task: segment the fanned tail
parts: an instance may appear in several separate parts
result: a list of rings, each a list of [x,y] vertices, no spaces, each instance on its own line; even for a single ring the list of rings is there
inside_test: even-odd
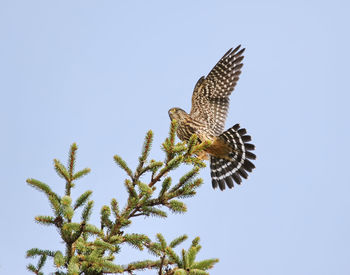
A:
[[[240,185],[242,181],[242,177],[246,179],[248,178],[248,172],[252,172],[255,166],[250,160],[256,159],[256,155],[252,152],[255,148],[254,144],[247,143],[251,141],[251,136],[247,135],[246,129],[240,127],[239,123],[232,127],[221,134],[220,137],[224,139],[228,143],[232,149],[232,152],[229,153],[229,157],[231,160],[224,159],[211,156],[210,163],[212,181],[212,185],[214,189],[218,187],[222,190],[224,190],[226,184],[229,188],[233,188],[235,182]]]

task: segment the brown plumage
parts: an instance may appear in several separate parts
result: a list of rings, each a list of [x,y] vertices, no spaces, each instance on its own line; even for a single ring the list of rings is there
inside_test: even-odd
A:
[[[229,97],[237,83],[241,72],[244,49],[239,46],[234,49],[230,49],[219,61],[209,73],[207,77],[201,77],[197,82],[194,89],[192,97],[192,107],[189,114],[179,108],[173,108],[169,110],[169,115],[171,119],[176,119],[179,124],[177,131],[178,137],[184,141],[188,141],[192,134],[196,134],[202,142],[206,140],[214,141],[210,147],[206,152],[198,157],[205,159],[207,153],[210,157],[211,167],[212,184],[215,189],[218,185],[221,190],[225,189],[225,183],[229,188],[233,188],[233,181],[240,185],[242,176],[245,179],[255,166],[247,159],[255,159],[255,155],[249,151],[255,150],[254,145],[247,143],[251,139],[246,134],[246,129],[240,129],[238,124],[224,132],[225,123],[229,106]]]

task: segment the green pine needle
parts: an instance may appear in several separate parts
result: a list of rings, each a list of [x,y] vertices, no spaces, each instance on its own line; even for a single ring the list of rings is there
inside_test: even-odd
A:
[[[197,166],[201,168],[205,168],[206,166],[206,164],[202,160],[197,157],[185,157],[184,159],[184,163],[189,164],[191,164]]]
[[[179,267],[181,267],[183,263],[182,262],[180,258],[174,251],[171,247],[167,247],[165,251],[171,261],[175,262]]]
[[[109,239],[110,243],[117,244],[119,244],[123,242],[123,237],[119,235],[115,235],[113,236]]]
[[[197,248],[192,246],[187,252],[187,257],[189,266],[192,266],[193,262],[194,263],[196,256],[198,252]]]
[[[74,210],[75,210],[81,206],[84,205],[91,195],[93,191],[89,190],[87,191],[86,191],[81,195],[80,196],[76,201],[74,205]]]
[[[74,209],[70,206],[66,206],[68,207],[63,207],[62,212],[63,216],[68,220],[71,221],[71,218],[72,220],[74,213]]]
[[[182,255],[182,263],[183,263],[182,267],[186,269],[186,270],[189,269],[188,260],[187,254],[185,250],[186,249],[182,249],[181,253]]]
[[[173,148],[173,152],[176,153],[180,153],[184,152],[187,148],[185,144],[186,143],[180,143],[176,144]]]
[[[28,258],[32,258],[39,255],[41,256],[42,255],[51,256],[49,257],[54,257],[55,252],[48,250],[42,250],[37,248],[33,248],[29,250],[26,253],[26,257]]]
[[[145,243],[149,243],[150,241],[150,240],[147,236],[143,234],[138,234],[134,233],[132,234],[128,234],[124,235],[124,241],[134,247],[140,249],[138,250],[143,250],[144,246]]]
[[[179,182],[180,184],[184,184],[191,180],[195,176],[198,174],[200,168],[198,167],[194,167],[192,170],[187,173],[182,177],[181,177]]]
[[[193,169],[180,178],[179,183],[174,186],[170,191],[170,192],[174,192],[175,191],[194,178],[199,172],[200,167],[194,167]]]
[[[86,224],[84,230],[84,232],[89,233],[91,235],[101,235],[102,233],[100,229],[99,229],[95,226],[91,224]]]
[[[102,248],[106,250],[110,250],[110,251],[114,252],[116,248],[115,246],[100,239],[96,239],[94,242],[94,245],[98,247]]]
[[[166,152],[167,156],[167,162],[174,158],[175,153],[174,150],[175,142],[176,132],[178,125],[177,121],[172,119],[170,127],[169,136],[162,145],[162,149]]]
[[[126,163],[120,156],[116,155],[114,156],[114,160],[118,166],[122,168],[129,176],[131,178],[133,178],[133,174],[131,170],[127,165]]]
[[[154,269],[159,267],[160,265],[160,261],[157,261],[145,260],[143,261],[139,261],[133,262],[129,264],[125,267],[124,268],[124,272],[127,272],[132,273],[129,271],[136,270],[142,270],[149,269],[153,268]],[[134,274],[133,272],[132,274]]]
[[[188,272],[186,270],[182,269],[177,269],[174,274],[175,275],[188,275]]]
[[[120,212],[118,203],[116,199],[114,197],[111,201],[111,205],[113,213],[116,219],[117,217],[117,220],[120,216]]]
[[[70,177],[69,173],[62,163],[59,160],[55,159],[54,160],[54,167],[56,171],[56,172],[60,177],[65,179],[66,181],[70,181]]]
[[[164,251],[159,243],[155,243],[153,242],[151,243],[147,246],[148,252],[154,255],[155,256],[161,256],[163,251]]]
[[[172,170],[176,168],[181,164],[183,160],[183,156],[181,155],[179,156],[178,156],[170,160],[167,165],[168,171]]]
[[[47,257],[46,255],[42,255],[40,258],[40,259],[37,266],[37,270],[40,271],[44,264],[45,264]]]
[[[88,202],[85,206],[82,212],[81,216],[83,221],[88,221],[91,215],[92,210],[94,202],[92,201],[88,201]]]
[[[168,154],[169,154],[173,153],[171,152],[172,150],[171,145],[169,139],[170,138],[166,138],[164,142],[162,143],[162,147],[161,147],[164,152]]]
[[[152,216],[156,217],[165,218],[167,217],[167,213],[155,207],[143,206],[141,207],[143,212],[144,212],[146,216]]]
[[[110,221],[111,210],[108,206],[104,205],[101,210],[101,225],[108,227],[106,228],[111,228],[113,224],[111,220]]]
[[[172,199],[174,200],[171,200],[167,206],[173,213],[183,213],[187,211],[187,207],[186,206],[183,202],[176,200]]]
[[[160,161],[156,161],[152,160],[151,161],[149,165],[149,167],[152,172],[156,172],[161,166],[163,166],[164,163]]]
[[[187,235],[183,235],[181,236],[180,236],[176,238],[171,242],[169,246],[172,248],[174,248],[178,245],[185,241],[188,237]]]
[[[138,198],[139,198],[137,193],[132,182],[130,180],[126,179],[124,183],[126,187],[129,194],[129,197],[138,200]],[[136,200],[135,202],[137,203]]]
[[[206,259],[208,260],[204,260],[199,262],[194,263],[191,267],[191,268],[196,269],[203,270],[207,270],[213,268],[214,264],[220,261],[218,260],[220,259]]]
[[[103,270],[105,273],[123,273],[124,270],[122,266],[114,264],[113,262],[106,260],[105,260],[102,262]]]
[[[65,263],[65,259],[63,255],[60,251],[57,251],[54,256],[54,262],[55,266],[59,268],[63,266]]]
[[[173,170],[179,166],[183,161],[183,157],[182,154],[171,159],[167,164],[167,165],[160,170],[159,174],[164,174],[169,171]]]
[[[191,269],[189,273],[187,274],[190,275],[208,275],[210,274],[202,270],[198,269]]]
[[[195,247],[199,245],[200,237],[195,237],[197,238],[194,238],[192,242],[191,247]]]
[[[35,179],[27,179],[26,182],[30,185],[38,190],[43,192],[47,195],[49,196],[52,192],[49,186],[46,184]]]
[[[167,192],[171,185],[172,180],[171,177],[167,177],[167,179],[166,177],[162,184],[162,188],[158,196],[159,197],[161,197]]]
[[[174,118],[171,122],[171,124],[169,134],[169,141],[172,146],[176,143],[175,142],[176,132],[178,127],[178,123]]]
[[[68,274],[71,275],[79,275],[80,271],[79,265],[78,262],[79,261],[78,257],[74,257],[76,256],[72,257],[68,265]]]
[[[74,171],[76,158],[76,152],[78,148],[76,144],[77,143],[73,143],[70,148],[69,156],[68,161],[69,176],[71,176],[68,178],[72,179]]]
[[[156,236],[158,241],[159,241],[160,244],[162,249],[165,250],[167,246],[167,244],[162,234],[160,233],[159,232]]]
[[[196,189],[203,184],[203,179],[199,178],[191,182],[189,182],[171,194],[169,197],[172,198],[176,197],[181,198],[188,198],[194,196],[196,193],[195,189]]]
[[[61,200],[56,194],[52,193],[48,197],[51,204],[51,206],[56,216],[59,216],[61,213]]]
[[[65,223],[62,228],[63,230],[70,231],[78,231],[80,229],[81,225],[82,224],[71,222],[69,223]]]
[[[70,196],[63,196],[61,200],[61,203],[63,207],[67,207],[72,205],[71,204],[72,200]]]
[[[197,143],[198,142],[198,138],[196,134],[193,134],[190,138],[188,142],[187,143],[187,150],[186,154],[187,156],[191,156],[193,153],[194,147]]]
[[[152,187],[151,189],[147,184],[146,184],[138,181],[137,184],[139,188],[140,192],[141,195],[143,196],[150,197],[153,193]]]
[[[145,140],[143,146],[142,153],[139,159],[140,162],[139,167],[137,170],[139,170],[143,165],[147,159],[150,152],[151,147],[153,139],[153,132],[150,130],[149,130],[146,135]]]
[[[36,216],[34,220],[40,224],[49,226],[47,225],[55,225],[55,217],[49,216]]]
[[[27,267],[28,270],[34,272],[32,273],[38,274],[38,272],[35,266],[31,264],[28,264]]]
[[[212,143],[212,141],[208,140],[205,141],[199,144],[194,146],[192,153],[193,154],[197,154],[203,151],[204,151],[209,148]]]
[[[73,175],[72,179],[75,180],[81,178],[86,175],[90,173],[91,171],[91,169],[90,168],[86,168],[84,169],[79,171]]]

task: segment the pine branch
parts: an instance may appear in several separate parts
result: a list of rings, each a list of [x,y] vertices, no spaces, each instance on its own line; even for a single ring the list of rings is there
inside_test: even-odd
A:
[[[76,152],[78,148],[76,144],[77,143],[73,143],[70,148],[68,163],[69,175],[70,181],[73,177],[73,175],[75,166],[76,156]]]
[[[52,257],[54,257],[55,252],[48,250],[42,250],[37,248],[33,248],[29,250],[28,250],[26,254],[27,259],[28,258],[32,258],[36,256],[40,256],[44,255]]]
[[[107,206],[106,205],[102,207],[101,212],[101,229],[106,226],[107,228],[111,229],[113,224],[111,220],[110,221],[111,209]]]
[[[187,151],[185,155],[185,157],[188,157],[194,154],[193,153],[194,148],[198,141],[198,138],[196,134],[193,134],[190,138],[188,142]]]
[[[168,163],[170,160],[174,158],[175,154],[174,150],[175,142],[176,131],[178,127],[178,124],[176,120],[172,120],[171,123],[170,127],[169,136],[162,145],[162,149],[166,152],[167,158],[166,162]]]
[[[176,200],[175,201],[174,199],[170,201],[167,205],[168,208],[174,213],[183,213],[187,211],[187,207],[186,206],[183,202]]]
[[[171,185],[172,181],[171,177],[167,177],[163,182],[161,191],[160,192],[158,197],[163,197],[163,195],[167,192]]]
[[[56,220],[55,217],[47,216],[36,216],[34,220],[40,224],[45,225],[54,225],[56,224]]]
[[[27,269],[39,275],[47,257],[52,257],[56,268],[55,274],[106,274],[127,272],[131,274],[135,271],[147,269],[157,269],[157,273],[161,275],[180,274],[184,271],[188,274],[202,274],[216,263],[218,259],[212,259],[195,262],[195,258],[200,248],[198,244],[199,239],[195,239],[188,251],[182,249],[182,255],[177,255],[173,249],[188,238],[185,234],[171,241],[169,246],[161,233],[157,234],[157,242],[152,242],[148,236],[138,233],[123,233],[122,228],[129,226],[132,218],[141,216],[148,217],[152,216],[166,218],[168,213],[160,208],[164,207],[174,213],[184,213],[187,209],[182,199],[194,196],[198,187],[203,183],[202,179],[197,178],[200,168],[205,166],[204,162],[195,156],[200,153],[208,146],[207,142],[198,144],[197,136],[192,136],[188,144],[175,142],[177,123],[174,119],[170,126],[169,136],[162,145],[162,149],[167,153],[165,162],[152,160],[148,161],[153,138],[152,130],[147,132],[138,165],[133,173],[124,160],[116,154],[113,159],[126,173],[131,178],[124,181],[128,196],[126,204],[120,211],[116,198],[111,200],[110,206],[105,205],[101,208],[100,217],[101,229],[92,224],[87,223],[93,210],[92,191],[88,189],[72,202],[71,192],[76,180],[81,178],[90,172],[89,167],[75,173],[77,145],[73,143],[70,149],[67,168],[58,160],[54,159],[54,168],[59,176],[66,180],[65,194],[61,197],[52,191],[48,184],[32,179],[27,180],[29,185],[46,194],[55,216],[36,216],[36,222],[45,225],[56,225],[66,248],[66,252],[34,249],[27,252],[28,257],[38,256],[39,260],[37,265],[28,264]],[[115,257],[125,243],[139,250],[146,248],[150,253],[158,258],[154,261],[150,260],[138,261],[122,266],[114,263]],[[193,166],[191,170],[179,179],[176,184],[172,186],[172,177],[167,175],[182,164],[189,164]],[[146,182],[140,181],[140,177],[147,173],[151,175],[150,180]],[[81,207],[81,221],[77,222],[72,220],[77,218],[76,211]],[[159,193],[155,194],[156,188],[160,188]]]
[[[120,213],[119,206],[117,200],[113,198],[111,202],[111,207],[114,215],[116,219],[120,218]]]
[[[74,180],[79,179],[91,172],[91,169],[90,168],[86,168],[84,169],[79,171],[73,175],[72,179]]]
[[[199,172],[200,167],[194,167],[194,168],[182,177],[180,178],[179,183],[172,188],[171,188],[169,192],[173,192],[177,190],[185,184],[187,183],[195,177]]]
[[[197,237],[193,239],[191,246],[194,247],[198,246],[199,244],[200,239],[201,238]]]
[[[57,268],[63,267],[65,263],[65,260],[63,254],[59,251],[57,251],[54,256],[54,263]]]
[[[49,186],[46,184],[35,179],[26,179],[27,183],[38,190],[43,192],[48,196],[49,196],[53,193],[52,192]]]
[[[145,261],[141,261],[133,262],[125,266],[124,265],[123,272],[129,272],[129,273],[133,271],[149,269],[157,269],[160,267],[161,263],[161,261],[160,260],[156,261],[148,260],[143,260]],[[164,259],[163,264],[163,266],[172,265],[173,263],[173,262],[166,259]]]
[[[62,197],[61,201],[62,209],[63,216],[70,222],[74,214],[74,210],[71,206],[72,199],[70,198],[72,197],[65,195],[67,196]]]
[[[138,250],[143,250],[145,244],[150,242],[150,240],[146,235],[142,234],[138,234],[132,233],[134,234],[125,234],[124,237],[124,242],[125,242],[136,248],[140,249]]]
[[[174,251],[172,248],[168,247],[167,246],[165,253],[166,251],[168,258],[169,256],[169,259],[175,262],[178,266],[182,266],[183,264],[183,263],[180,258]]]
[[[92,192],[91,190],[87,190],[89,191],[85,191],[76,201],[74,205],[74,210],[75,210],[81,206],[85,204],[85,203],[89,198],[91,196]]]
[[[129,176],[132,180],[133,178],[133,174],[131,170],[127,165],[125,161],[120,157],[121,156],[116,155],[114,156],[114,160],[118,166],[124,170]]]
[[[135,175],[137,179],[142,174],[140,174],[145,163],[149,155],[153,139],[153,132],[150,130],[149,130],[146,135],[143,147],[141,156],[139,158],[139,164],[137,168],[136,167],[136,171]]]
[[[89,201],[84,208],[82,213],[81,217],[84,222],[87,222],[89,219],[91,215],[94,202],[93,201]]]
[[[181,236],[176,238],[171,242],[169,246],[172,248],[174,248],[186,240],[187,240],[188,236],[187,235],[183,235]]]
[[[57,173],[60,177],[65,179],[66,181],[70,181],[70,177],[69,173],[66,168],[62,165],[60,161],[56,159],[54,159],[54,167]]]
[[[218,262],[220,260],[216,259],[206,259],[208,260],[204,260],[193,264],[192,267],[194,269],[207,270],[213,268],[214,264]]]
[[[165,250],[167,246],[167,244],[162,234],[160,233],[159,232],[156,236],[161,246],[161,249]]]

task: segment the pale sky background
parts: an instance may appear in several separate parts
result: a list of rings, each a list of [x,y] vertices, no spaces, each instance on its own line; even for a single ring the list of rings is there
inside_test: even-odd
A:
[[[33,261],[24,259],[26,250],[35,247],[54,250],[62,248],[55,228],[40,226],[34,222],[34,215],[51,214],[45,196],[26,185],[26,178],[32,177],[50,184],[54,190],[62,192],[64,183],[53,171],[52,160],[57,158],[65,162],[69,146],[73,141],[79,144],[77,168],[91,167],[92,173],[80,181],[73,198],[92,188],[95,205],[92,222],[98,224],[100,208],[114,197],[125,200],[125,192],[122,184],[125,174],[113,163],[113,154],[120,154],[134,169],[146,130],[151,129],[156,133],[151,158],[164,159],[160,146],[167,134],[169,125],[168,108],[178,106],[189,111],[193,86],[199,77],[206,74],[229,48],[241,44],[246,47],[245,60],[241,78],[231,98],[230,112],[226,124],[227,128],[238,122],[247,129],[257,147],[256,169],[242,186],[223,192],[211,189],[209,168],[202,170],[201,175],[205,181],[197,197],[187,200],[188,212],[184,215],[170,215],[168,219],[136,219],[128,231],[147,234],[152,238],[161,231],[169,240],[186,232],[191,239],[200,235],[202,248],[197,260],[216,257],[221,260],[209,274],[270,275],[350,274],[350,228],[349,131],[350,6],[347,1],[160,1],[33,1],[0,0],[0,123],[1,127],[0,144],[1,189],[0,212],[1,233],[0,274],[28,274],[24,266]],[[127,248],[116,260],[124,265],[134,259],[153,258],[149,254]],[[174,174],[176,178],[186,171],[187,167]],[[51,261],[46,270],[53,271]],[[156,274],[152,272],[137,274]]]

